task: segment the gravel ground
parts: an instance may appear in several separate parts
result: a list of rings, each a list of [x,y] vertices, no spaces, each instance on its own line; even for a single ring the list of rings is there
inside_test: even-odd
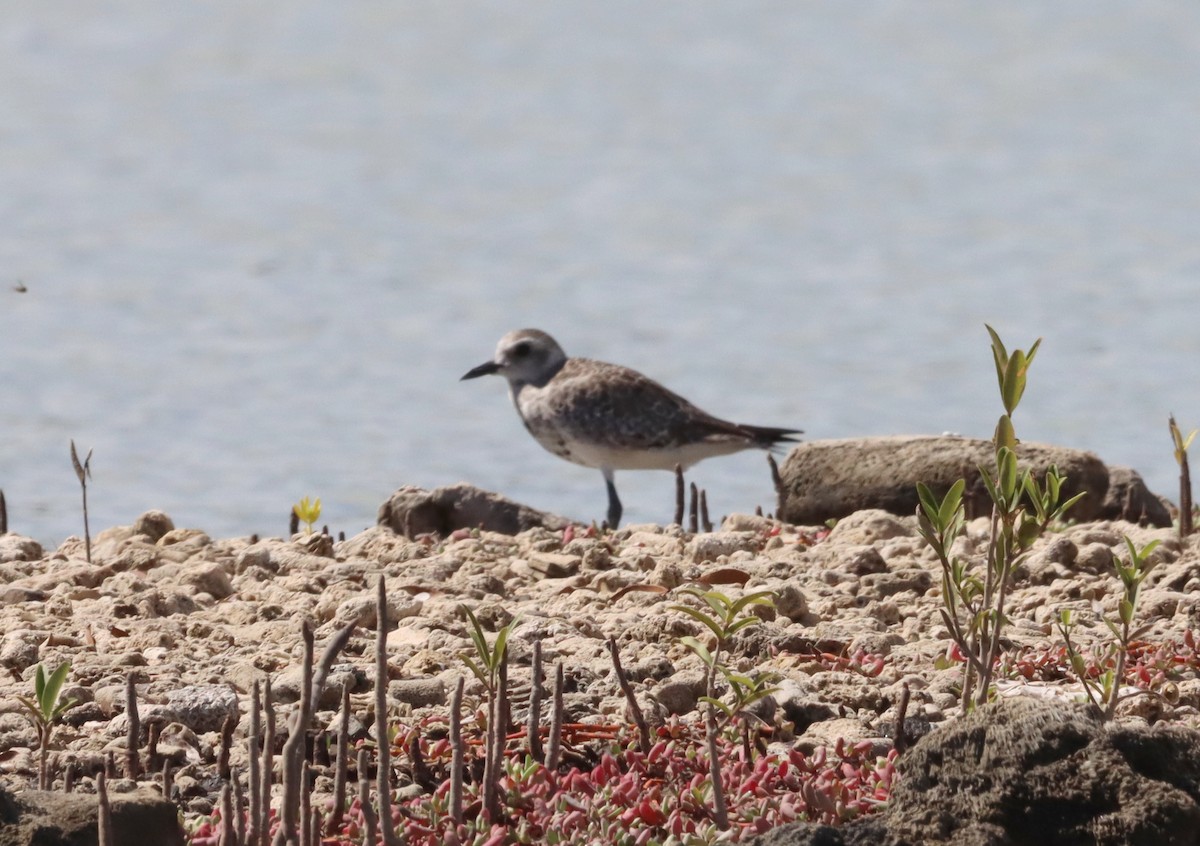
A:
[[[472,648],[460,606],[467,605],[490,631],[514,621],[510,644],[517,711],[529,684],[531,644],[541,641],[546,661],[567,667],[567,710],[574,720],[623,721],[626,706],[613,673],[606,640],[616,638],[624,666],[651,720],[695,710],[703,666],[679,638],[702,635],[700,624],[677,609],[689,584],[737,596],[746,591],[773,590],[776,602],[731,645],[730,665],[780,674],[773,718],[783,738],[811,746],[869,739],[886,750],[903,684],[912,690],[908,716],[935,725],[958,717],[959,665],[938,669],[951,646],[941,613],[939,565],[917,535],[915,519],[862,510],[832,528],[789,526],[751,515],[733,515],[714,533],[692,535],[675,526],[630,526],[614,533],[534,529],[515,536],[461,530],[448,539],[402,537],[380,526],[340,542],[323,535],[215,540],[196,529],[177,529],[157,511],[96,536],[89,564],[82,539],[70,538],[52,552],[21,536],[0,536],[0,661],[8,671],[0,680],[0,782],[15,792],[30,788],[35,779],[37,736],[17,697],[31,695],[36,667],[72,662],[64,694],[77,700],[53,738],[58,772],[72,762],[84,778],[102,766],[106,752],[124,755],[126,680],[134,680],[141,720],[161,723],[160,751],[177,763],[180,798],[192,813],[213,807],[219,729],[228,715],[239,716],[232,765],[245,766],[244,738],[252,684],[271,678],[283,721],[300,688],[301,624],[307,618],[315,627],[317,652],[342,626],[360,624],[335,666],[317,724],[332,722],[341,685],[350,685],[353,714],[367,727],[373,720],[375,594],[379,577],[386,577],[393,628],[388,637],[389,697],[394,719],[431,709],[442,714],[458,676],[468,675],[468,700],[483,693],[459,657]],[[1200,616],[1200,541],[1180,542],[1173,530],[1107,522],[1075,525],[1043,537],[1020,568],[1010,601],[1009,664],[1033,677],[1007,672],[1000,692],[1077,697],[1080,690],[1047,660],[1059,608],[1074,608],[1083,622],[1077,638],[1085,645],[1108,635],[1094,614],[1115,615],[1119,591],[1111,556],[1125,554],[1125,534],[1139,544],[1162,540],[1139,609],[1143,641],[1175,655]],[[1123,717],[1200,725],[1200,684],[1194,664],[1178,660],[1169,678],[1154,682],[1161,695],[1134,697],[1120,707]],[[976,519],[958,544],[966,557],[986,554],[988,522]]]

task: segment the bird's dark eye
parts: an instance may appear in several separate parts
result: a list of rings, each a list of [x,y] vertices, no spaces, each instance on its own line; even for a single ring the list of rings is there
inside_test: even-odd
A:
[[[512,354],[514,358],[521,358],[527,356],[530,351],[530,346],[528,342],[521,342],[512,347]]]

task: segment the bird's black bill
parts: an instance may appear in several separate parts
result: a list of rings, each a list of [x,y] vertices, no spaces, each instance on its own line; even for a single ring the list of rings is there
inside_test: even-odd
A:
[[[481,376],[494,374],[499,371],[499,365],[492,361],[489,361],[470,370],[460,378],[460,381],[476,378]]]

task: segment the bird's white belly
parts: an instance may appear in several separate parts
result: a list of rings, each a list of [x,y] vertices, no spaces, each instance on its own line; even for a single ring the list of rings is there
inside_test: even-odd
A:
[[[750,444],[735,441],[701,442],[660,449],[633,449],[595,443],[564,437],[550,429],[536,430],[531,427],[531,431],[535,438],[545,449],[566,460],[588,467],[615,470],[673,470],[677,464],[685,469],[705,458],[733,453],[748,448]]]

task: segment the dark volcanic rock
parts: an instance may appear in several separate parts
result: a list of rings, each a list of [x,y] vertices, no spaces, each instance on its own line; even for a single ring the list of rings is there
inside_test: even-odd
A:
[[[994,455],[991,441],[953,436],[894,436],[806,442],[793,449],[782,467],[778,516],[789,524],[816,525],[832,518],[839,519],[864,509],[882,509],[897,515],[913,515],[918,505],[916,482],[924,482],[940,496],[960,477],[968,480],[964,500],[969,518],[991,513],[991,504],[979,472],[979,465],[993,467]],[[1063,486],[1063,499],[1085,491],[1085,497],[1074,506],[1069,516],[1079,522],[1094,520],[1105,511],[1110,470],[1092,453],[1044,444],[1022,443],[1018,449],[1019,460],[1040,478],[1052,464],[1067,478]],[[1130,482],[1115,515],[1137,522],[1144,510],[1147,521],[1158,526],[1171,524],[1160,503],[1141,486],[1145,496]]]
[[[1172,526],[1171,515],[1163,501],[1149,490],[1140,474],[1131,468],[1115,466],[1109,466],[1109,486],[1098,516],[1102,520],[1123,520],[1133,523],[1163,527]]]
[[[930,846],[972,844],[983,846],[1157,846],[1200,843],[1200,732],[1168,725],[1104,725],[1086,707],[1019,697],[993,703],[921,739],[899,763],[901,776],[884,811],[837,828],[812,824],[784,825],[751,842],[757,846],[858,846],[865,843],[886,846]]]
[[[14,796],[0,788],[0,846],[94,846],[98,841],[98,799],[93,795],[29,791]],[[132,793],[110,795],[115,844],[145,846],[183,846],[185,838],[176,806],[150,790],[142,790]]]
[[[428,491],[414,486],[406,486],[396,491],[379,509],[377,523],[409,538],[431,533],[444,537],[459,529],[477,529],[511,535],[533,528],[561,529],[572,523],[568,519],[528,507],[499,495],[464,483]]]

